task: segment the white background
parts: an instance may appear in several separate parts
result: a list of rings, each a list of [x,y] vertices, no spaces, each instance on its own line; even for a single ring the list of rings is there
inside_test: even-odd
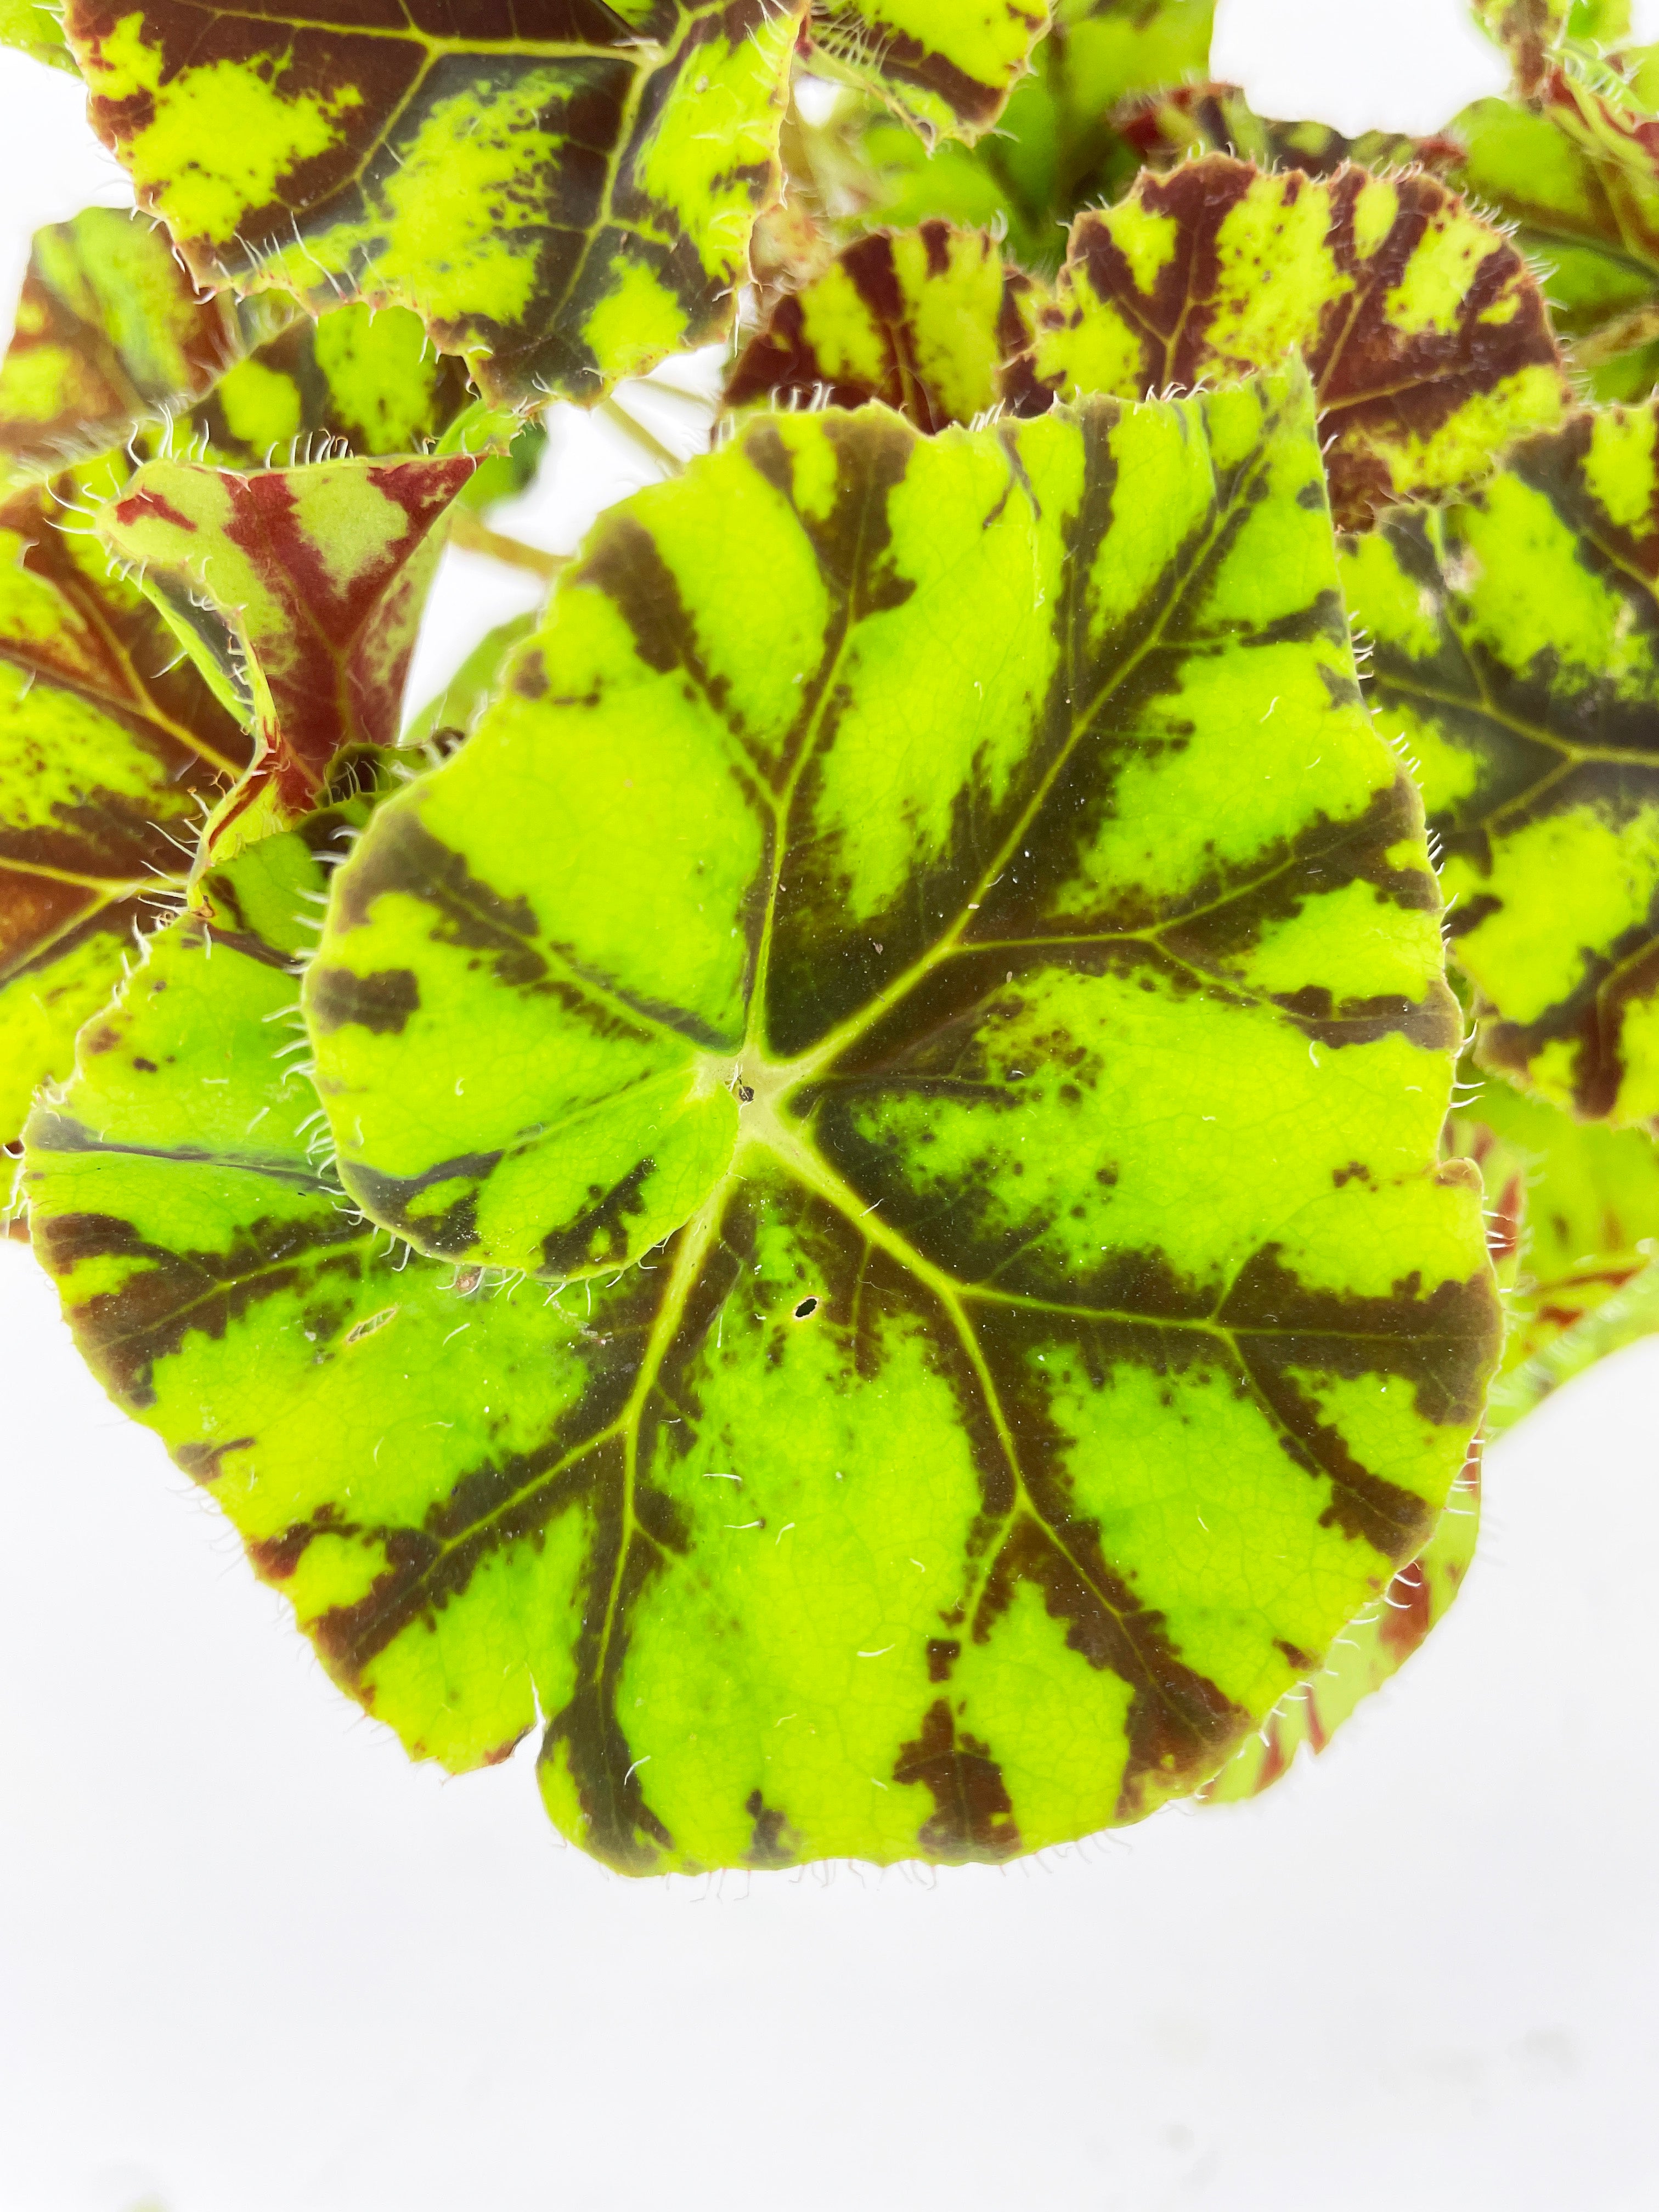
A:
[[[1165,1814],[1135,1832],[1005,1869],[878,1877],[862,1870],[629,1885],[560,1845],[541,1818],[529,1761],[447,1784],[337,1696],[209,1506],[77,1369],[43,1282],[19,1248],[0,1250],[3,1531],[0,1538],[0,2212],[670,2212],[765,2203],[787,2212],[1652,2212],[1659,2199],[1653,2127],[1656,1970],[1652,1561],[1659,1549],[1659,1346],[1631,1351],[1544,1409],[1491,1458],[1482,1554],[1453,1616],[1329,1751],[1254,1808]],[[1499,77],[1454,0],[1224,0],[1216,62],[1269,112],[1423,130]],[[30,228],[121,191],[65,78],[0,57],[0,291],[14,290]],[[626,462],[600,433],[565,430],[561,477],[527,526],[558,544]],[[461,561],[445,580],[458,612],[425,653],[437,678],[476,629],[512,610],[493,571]]]

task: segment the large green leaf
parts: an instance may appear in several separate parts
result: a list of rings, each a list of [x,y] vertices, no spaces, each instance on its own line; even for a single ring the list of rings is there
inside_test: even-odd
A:
[[[0,370],[0,453],[23,465],[50,470],[123,441],[135,425],[202,394],[242,349],[241,320],[230,301],[199,295],[157,226],[125,211],[95,207],[34,234],[9,346]]]
[[[754,403],[860,404],[879,398],[927,433],[986,416],[1005,398],[1005,365],[1030,348],[1038,295],[1031,280],[1006,264],[990,236],[933,221],[911,232],[877,231],[842,250],[821,276],[781,298],[734,365],[727,381],[724,404],[737,410]]]
[[[1340,520],[1352,524],[1387,501],[1444,492],[1485,472],[1507,441],[1561,418],[1567,390],[1537,281],[1510,242],[1429,175],[1371,176],[1351,167],[1326,179],[1292,171],[1270,175],[1219,154],[1185,163],[1165,178],[1146,175],[1118,206],[1078,218],[1054,306],[1042,312],[1032,362],[1037,379],[1065,396],[1093,390],[1137,395],[1240,374],[1300,347],[1314,376],[1325,434],[1333,503]]]
[[[113,576],[85,520],[86,502],[112,486],[108,465],[90,465],[44,486],[18,488],[0,507],[0,1139],[15,1138],[37,1084],[69,1073],[76,1029],[109,997],[132,939],[167,917],[167,890],[181,877],[201,814],[249,764],[248,737],[214,697],[139,592]]]
[[[554,1818],[615,1863],[633,1869],[835,1854],[994,1856],[1134,1815],[1205,1778],[1426,1539],[1476,1419],[1498,1328],[1472,1171],[1434,1163],[1459,1021],[1440,977],[1437,902],[1413,793],[1358,707],[1305,382],[1293,375],[1177,406],[1085,410],[927,441],[881,410],[771,421],[603,521],[501,696],[451,763],[384,806],[339,878],[307,997],[346,1188],[438,1256],[366,1277],[372,1247],[267,1094],[282,963],[248,946],[246,1022],[134,992],[132,1021],[188,1024],[224,1055],[228,1150],[269,1146],[258,1174],[228,1177],[176,1078],[137,1079],[156,1049],[123,1031],[38,1138],[37,1226],[95,1360],[261,1539],[338,1674],[410,1743],[466,1765],[550,1715],[542,1778]],[[486,1261],[514,1268],[496,1297],[455,1309]],[[229,992],[239,971],[218,934],[199,986]]]
[[[970,147],[946,142],[930,149],[873,105],[791,134],[792,185],[824,204],[832,216],[857,211],[866,222],[909,228],[930,218],[1005,230],[1014,258],[1032,270],[1053,270],[1066,224],[1084,206],[1116,197],[1133,176],[1138,158],[1114,120],[1118,103],[1206,73],[1214,0],[1058,0],[1052,31],[1034,52],[1032,73],[1014,87],[1000,128]]]
[[[283,286],[319,309],[347,295],[416,309],[442,349],[467,356],[488,398],[517,403],[553,390],[590,401],[610,382],[726,328],[756,210],[773,193],[783,82],[805,0],[554,0],[529,35],[501,0],[405,8],[341,0],[308,15],[267,0],[231,14],[183,0],[70,0],[68,29],[91,87],[93,123],[131,171],[141,204],[161,214],[204,282]]]
[[[129,564],[228,702],[245,700],[260,744],[252,770],[222,806],[209,832],[214,850],[286,825],[317,805],[334,759],[347,746],[396,743],[410,655],[441,546],[443,514],[477,466],[469,456],[456,455],[392,460],[348,460],[242,474],[193,463],[156,461],[144,465],[95,519],[103,542]]]
[[[1351,608],[1376,640],[1370,689],[1382,727],[1413,757],[1444,856],[1454,957],[1476,990],[1482,1059],[1576,1112],[1627,1126],[1659,1118],[1659,520],[1654,453],[1659,409],[1581,413],[1559,431],[1530,442],[1463,504],[1397,514],[1348,548],[1343,571]]]
[[[1644,1130],[1615,1130],[1581,1121],[1492,1078],[1449,1125],[1454,1148],[1481,1167],[1491,1211],[1489,1237],[1504,1288],[1507,1325],[1502,1366],[1489,1400],[1488,1426],[1495,1433],[1511,1425],[1558,1384],[1623,1343],[1659,1329],[1659,1305],[1652,1283],[1659,1246],[1659,1151]]]

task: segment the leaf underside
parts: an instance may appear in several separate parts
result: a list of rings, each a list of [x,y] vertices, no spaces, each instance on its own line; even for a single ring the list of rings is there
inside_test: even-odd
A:
[[[1376,639],[1370,688],[1381,726],[1413,757],[1434,830],[1443,842],[1452,957],[1475,988],[1481,1059],[1577,1114],[1632,1126],[1659,1118],[1659,500],[1654,452],[1659,411],[1652,405],[1576,415],[1559,432],[1528,442],[1464,504],[1393,515],[1346,550],[1343,584],[1356,618]]]
[[[384,805],[339,875],[306,998],[340,1165],[280,1047],[327,822],[252,848],[209,888],[238,925],[170,931],[32,1145],[33,1229],[94,1365],[222,1500],[343,1684],[418,1750],[465,1767],[549,1717],[540,1772],[551,1816],[583,1844],[629,1871],[834,1856],[995,1858],[1142,1814],[1210,1775],[1429,1536],[1476,1420],[1498,1328],[1472,1171],[1434,1161],[1456,1036],[1416,799],[1358,706],[1305,381],[1291,376],[1177,407],[1088,409],[928,441],[881,410],[772,422],[605,520],[471,739],[446,768]],[[434,1255],[393,1257],[346,1200],[364,1198]]]
[[[410,655],[440,552],[441,517],[477,465],[469,456],[329,462],[243,473],[173,460],[146,463],[97,516],[97,532],[112,553],[134,567],[144,587],[226,698],[244,697],[259,742],[254,765],[211,825],[210,842],[287,825],[318,804],[336,757],[348,746],[396,743]]]

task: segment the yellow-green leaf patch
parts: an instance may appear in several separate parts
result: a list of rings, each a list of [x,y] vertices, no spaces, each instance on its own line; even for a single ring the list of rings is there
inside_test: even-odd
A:
[[[1528,442],[1464,503],[1396,514],[1348,547],[1343,569],[1350,607],[1375,639],[1370,692],[1381,726],[1413,759],[1443,854],[1453,957],[1475,989],[1481,1058],[1576,1113],[1628,1126],[1659,1119],[1659,520],[1653,450],[1659,413],[1652,406],[1578,414],[1558,432]]]
[[[964,9],[957,0],[812,0],[807,25],[812,53],[854,82],[867,84],[904,112],[930,141],[938,134],[976,136],[994,123],[1016,82],[1024,74],[1033,46],[1048,28],[1048,0],[984,0]]]
[[[1365,1698],[1382,1688],[1422,1645],[1459,1595],[1475,1553],[1480,1512],[1480,1451],[1477,1442],[1453,1488],[1433,1537],[1419,1557],[1399,1572],[1377,1601],[1347,1626],[1333,1644],[1325,1665],[1287,1692],[1265,1723],[1200,1794],[1205,1804],[1229,1804],[1252,1799],[1285,1777],[1303,1745],[1319,1755]]]

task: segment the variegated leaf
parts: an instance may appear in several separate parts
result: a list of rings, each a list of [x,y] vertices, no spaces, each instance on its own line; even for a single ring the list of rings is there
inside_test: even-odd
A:
[[[234,362],[173,428],[169,448],[224,468],[254,470],[330,457],[337,447],[352,455],[380,457],[422,453],[443,436],[473,398],[459,359],[432,352],[417,317],[408,311],[350,305],[330,310],[315,319],[303,313]]]
[[[84,510],[109,483],[108,468],[88,467],[45,487],[23,487],[0,505],[0,1139],[14,1139],[38,1084],[68,1074],[76,1030],[109,998],[133,937],[167,918],[167,890],[181,878],[202,813],[249,764],[251,741],[180,655],[174,640],[137,589],[111,576]]]
[[[930,142],[938,136],[978,136],[996,121],[1013,86],[1025,72],[1033,46],[1049,27],[1049,0],[980,0],[966,9],[957,0],[811,0],[808,29],[811,56],[854,82],[867,85],[903,112]]]
[[[1137,395],[1238,374],[1299,348],[1314,375],[1338,520],[1351,524],[1389,501],[1444,492],[1483,474],[1509,441],[1560,418],[1567,399],[1565,379],[1537,282],[1510,242],[1426,174],[1376,177],[1350,167],[1322,179],[1294,171],[1270,175],[1219,155],[1142,180],[1117,207],[1078,218],[1054,306],[1043,311],[1031,362],[1039,382],[1063,395],[1097,390]]]
[[[346,746],[396,743],[410,652],[442,543],[437,525],[477,464],[460,455],[387,461],[350,460],[241,474],[191,463],[149,462],[96,517],[101,538],[138,576],[144,588],[226,698],[244,697],[259,742],[255,763],[209,825],[209,848],[227,859],[236,844],[289,823],[316,805],[336,756]]]
[[[1426,1540],[1476,1420],[1498,1327],[1472,1173],[1436,1160],[1455,1039],[1416,799],[1358,705],[1306,384],[1298,374],[1173,407],[1117,405],[927,441],[882,410],[772,419],[603,521],[497,700],[452,762],[384,805],[339,877],[305,994],[346,1188],[435,1255],[369,1279],[367,1243],[296,1150],[235,1181],[162,1134],[169,1085],[134,1088],[138,1028],[122,1035],[37,1138],[36,1225],[94,1359],[236,1510],[344,1680],[413,1745],[467,1765],[547,1712],[544,1792],[565,1830],[629,1869],[830,1856],[994,1857],[1137,1814],[1205,1778]],[[190,1016],[192,1032],[222,1036],[239,1105],[228,1158],[266,1141],[271,998],[250,1012],[246,1078],[228,1018]],[[489,1261],[553,1278],[458,1309]],[[185,1018],[177,979],[132,1022]],[[127,1101],[156,1136],[135,1162]]]
[[[1480,1058],[1575,1112],[1628,1126],[1659,1118],[1659,500],[1654,451],[1659,413],[1654,405],[1576,415],[1560,431],[1530,441],[1463,504],[1393,515],[1348,548],[1343,572],[1350,607],[1375,639],[1370,693],[1381,725],[1413,759],[1444,854],[1453,956],[1477,993]]]
[[[0,372],[0,454],[26,467],[51,471],[121,443],[134,426],[203,393],[243,349],[241,322],[233,301],[198,294],[160,227],[122,210],[94,207],[34,234],[11,341]]]
[[[733,367],[724,393],[726,407],[829,403],[848,407],[881,399],[926,433],[975,421],[1003,400],[1005,363],[1022,355],[1031,343],[1038,295],[1030,277],[1007,265],[990,236],[932,221],[908,233],[877,231],[843,250],[821,276],[781,299]]]
[[[204,283],[283,286],[320,311],[346,295],[416,309],[442,349],[465,356],[490,399],[519,404],[553,391],[590,402],[611,382],[727,328],[756,210],[773,196],[784,79],[806,0],[555,0],[528,28],[499,0],[410,9],[333,0],[319,13],[296,15],[273,0],[229,15],[189,0],[69,0],[69,33],[92,88],[93,122],[131,173],[141,205],[161,215]]]

